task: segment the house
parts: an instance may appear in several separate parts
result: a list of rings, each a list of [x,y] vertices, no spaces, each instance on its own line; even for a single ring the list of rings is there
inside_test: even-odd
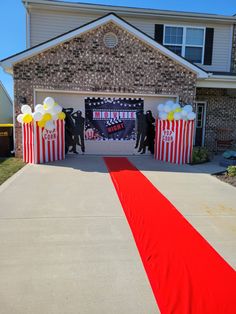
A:
[[[12,101],[5,88],[1,81],[0,82],[0,157],[7,157],[11,155],[11,150],[12,152],[14,148],[13,137],[13,105]]]
[[[9,95],[1,81],[0,82],[0,125],[11,124],[13,124],[13,104],[11,99]]]
[[[122,105],[122,101],[135,102],[145,110],[151,110],[155,117],[157,104],[172,100],[194,105],[197,112],[195,142],[197,146],[205,146],[214,152],[217,148],[217,141],[222,133],[226,131],[230,139],[236,140],[236,16],[230,16],[168,11],[101,5],[74,3],[50,0],[22,0],[26,10],[27,30],[27,49],[0,62],[5,71],[13,75],[15,92],[15,113],[18,114],[23,101],[32,106],[42,102],[46,96],[52,96],[65,108],[71,107],[82,112],[85,118],[89,105],[98,108],[106,101],[114,99]],[[88,138],[85,144],[87,153],[112,153],[129,154],[133,153],[134,140],[121,140],[104,141]],[[22,155],[21,136],[21,126],[16,123],[16,151],[18,156]]]

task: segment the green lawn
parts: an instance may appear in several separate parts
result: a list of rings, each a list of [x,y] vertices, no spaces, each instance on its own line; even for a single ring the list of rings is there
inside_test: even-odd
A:
[[[21,159],[10,157],[12,158],[0,158],[0,185],[15,173],[19,170],[25,165]]]

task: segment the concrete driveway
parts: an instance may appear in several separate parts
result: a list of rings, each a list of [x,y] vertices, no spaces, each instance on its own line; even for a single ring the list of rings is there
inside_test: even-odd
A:
[[[27,166],[15,176],[0,187],[0,314],[6,314],[112,314],[151,314],[158,313],[157,306],[126,220],[102,158],[101,157],[84,157],[71,158],[53,165],[37,165]],[[130,159],[150,180],[162,193],[168,197],[187,218],[232,266],[236,267],[236,189],[208,175],[207,170],[200,167],[196,168],[188,166],[179,167],[154,161],[151,157],[134,157]]]

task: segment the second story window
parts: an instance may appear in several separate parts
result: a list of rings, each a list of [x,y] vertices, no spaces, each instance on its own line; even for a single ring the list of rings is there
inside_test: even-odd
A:
[[[165,26],[164,35],[164,45],[171,50],[177,54],[184,57],[190,61],[196,63],[203,63],[203,57],[205,32],[204,28],[189,27],[175,26]]]

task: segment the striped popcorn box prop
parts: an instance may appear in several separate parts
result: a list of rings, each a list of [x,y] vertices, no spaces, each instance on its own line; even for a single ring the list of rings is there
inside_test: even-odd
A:
[[[36,164],[65,159],[65,124],[64,120],[66,116],[65,112],[63,112],[62,107],[51,97],[46,97],[43,102],[43,104],[37,104],[32,113],[32,108],[28,105],[21,105],[21,113],[17,117],[17,122],[22,124],[23,153],[23,158],[24,162]]]
[[[192,159],[193,140],[194,130],[194,120],[172,120],[174,121],[156,119],[156,128],[155,151],[155,159],[167,162],[178,164],[183,164],[190,163]]]
[[[56,161],[65,159],[65,126],[64,120],[56,120],[55,123],[55,128],[51,130],[47,130],[46,128],[39,127],[37,123],[35,122],[24,124],[22,129],[23,137],[23,159],[25,163],[39,164],[43,163]]]

